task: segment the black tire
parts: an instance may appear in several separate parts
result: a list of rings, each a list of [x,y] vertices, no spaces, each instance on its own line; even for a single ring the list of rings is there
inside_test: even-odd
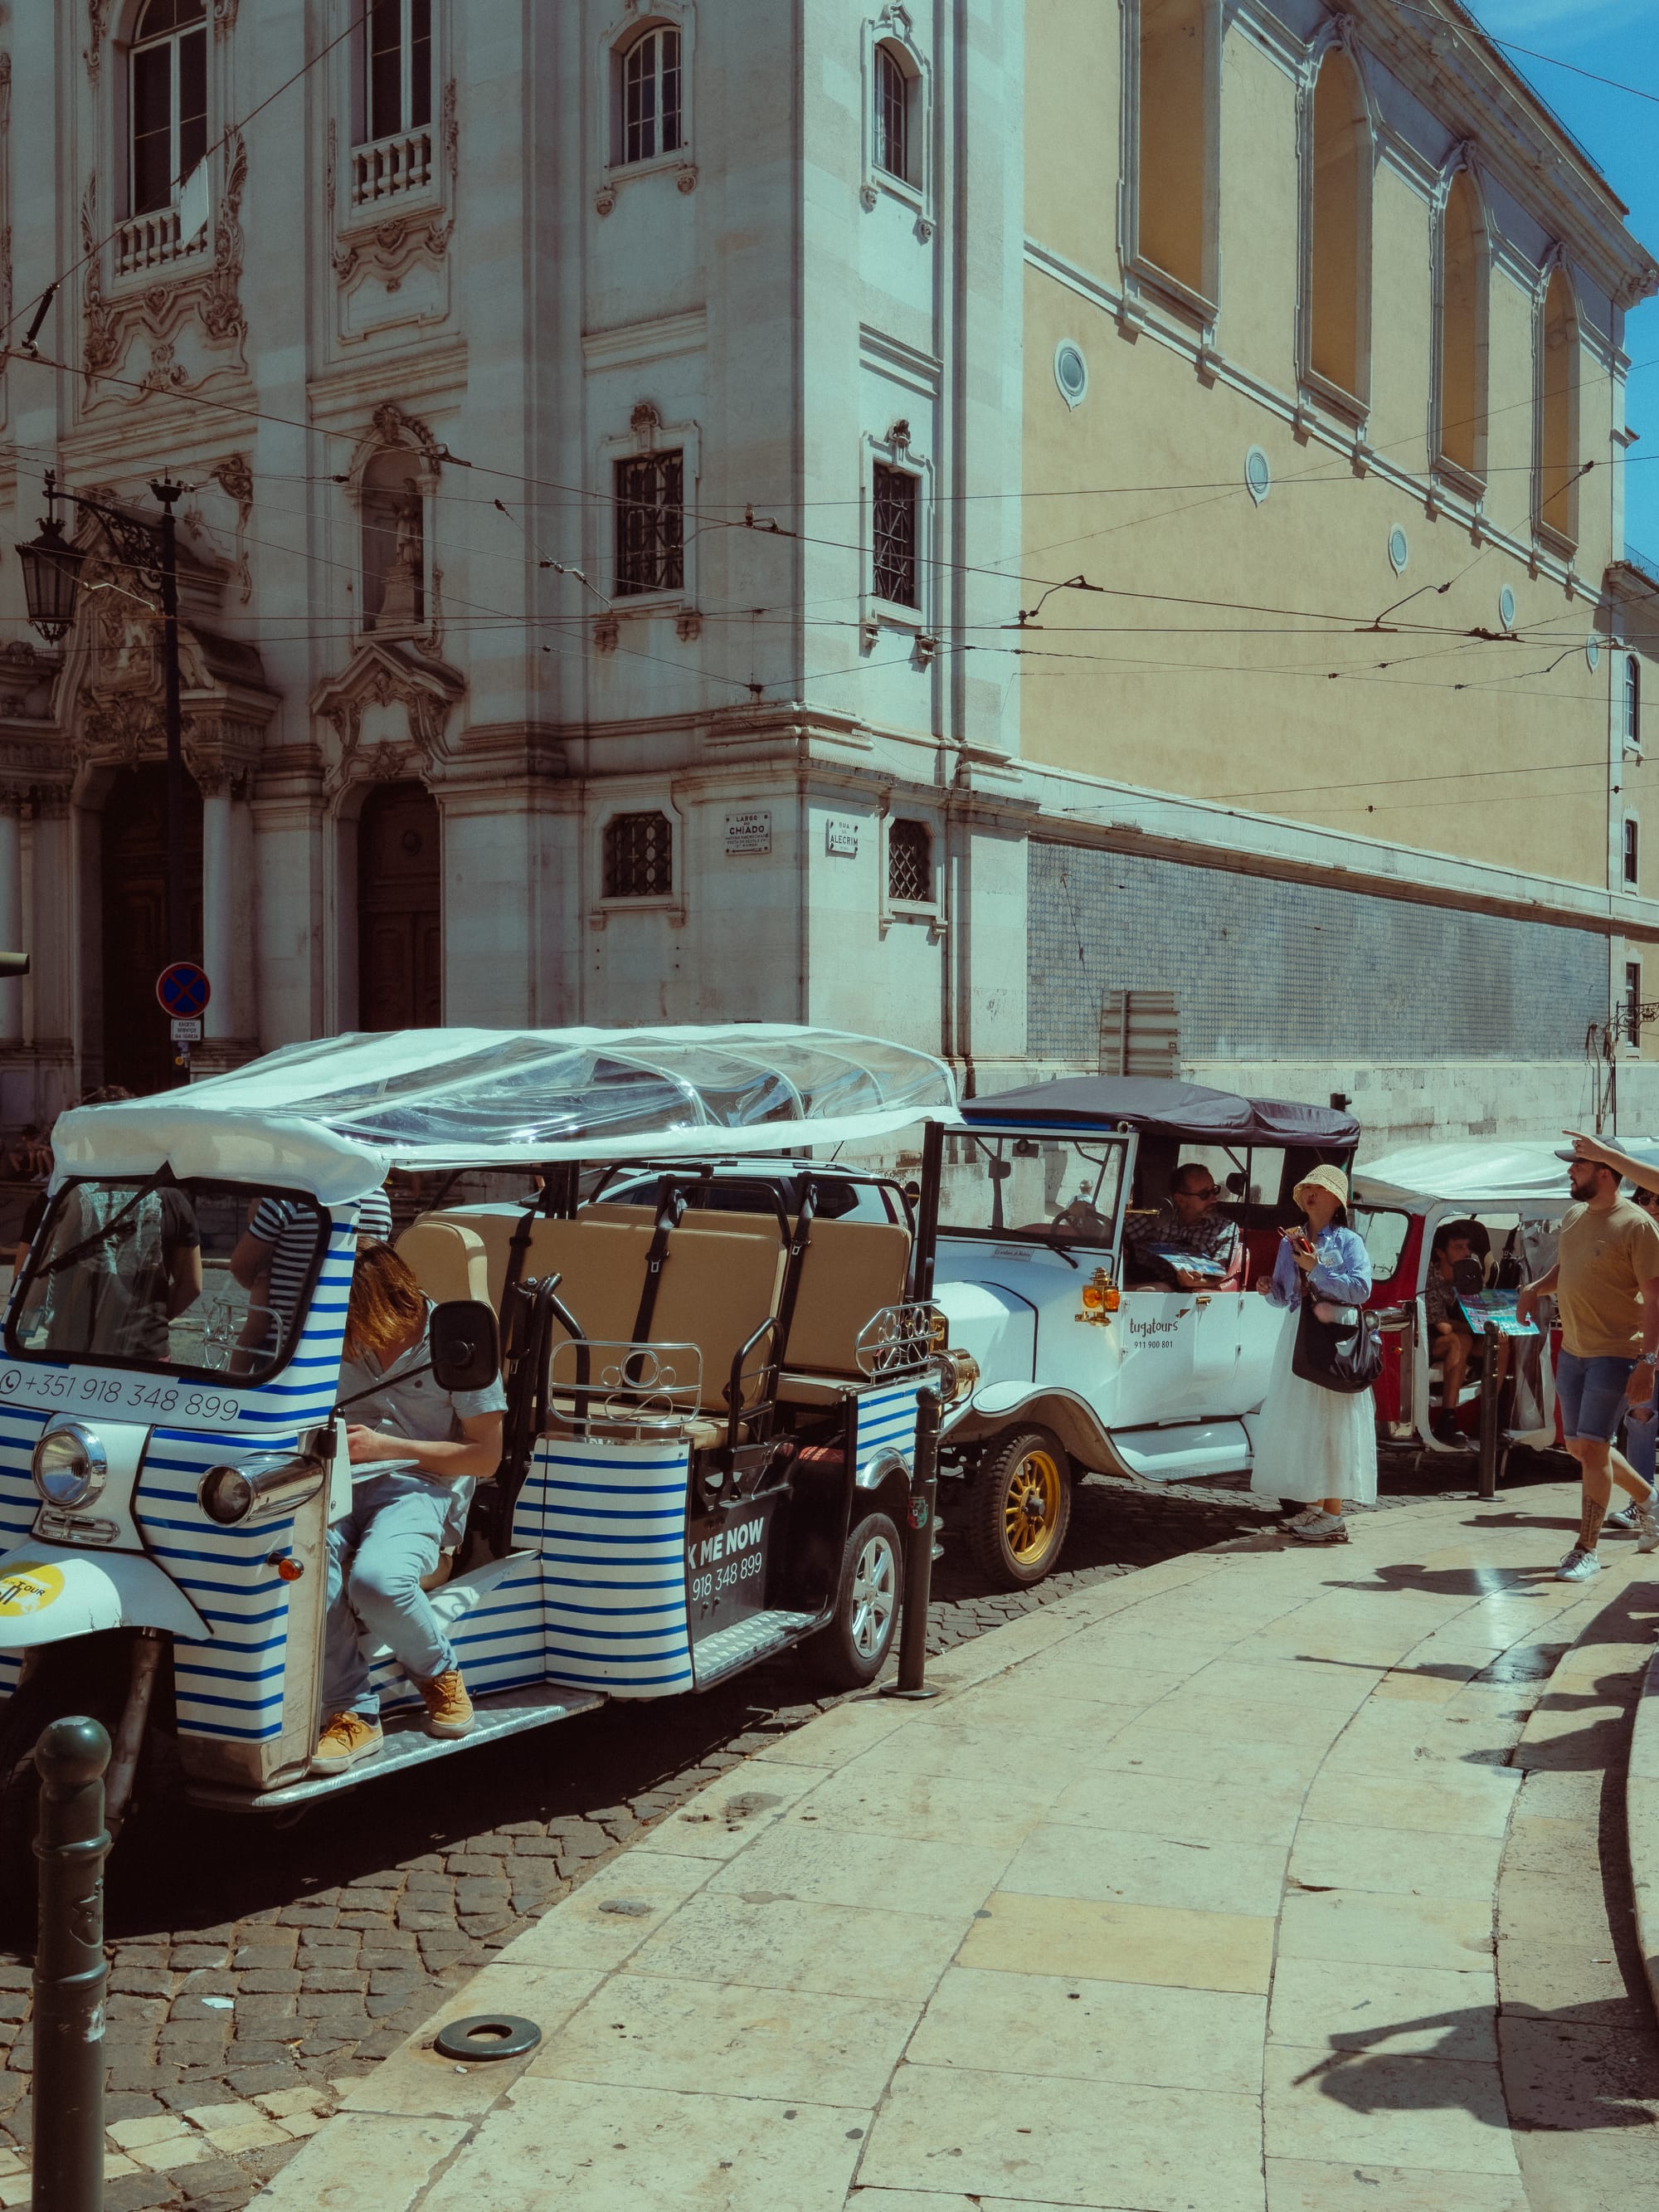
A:
[[[897,1628],[903,1571],[903,1550],[898,1530],[889,1514],[877,1511],[867,1514],[851,1529],[844,1552],[834,1616],[804,1647],[808,1666],[817,1681],[830,1691],[846,1691],[868,1686],[879,1675],[890,1651]]]
[[[963,1522],[969,1549],[988,1584],[996,1589],[1016,1590],[1034,1586],[1053,1571],[1062,1553],[1072,1510],[1073,1470],[1067,1455],[1052,1432],[1031,1426],[1012,1431],[990,1442],[968,1484]]]

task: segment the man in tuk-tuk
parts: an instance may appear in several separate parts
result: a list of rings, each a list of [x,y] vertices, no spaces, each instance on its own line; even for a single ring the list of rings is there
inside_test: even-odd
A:
[[[475,1718],[453,1649],[423,1586],[462,1538],[475,1482],[495,1474],[501,1459],[506,1395],[499,1379],[479,1392],[447,1392],[431,1372],[430,1306],[409,1266],[387,1245],[370,1243],[359,1250],[349,1296],[341,1375],[341,1406],[353,1414],[346,1438],[355,1475],[352,1509],[329,1533],[329,1608],[323,1706],[326,1718],[311,1766],[318,1775],[337,1774],[383,1749],[378,1695],[371,1686],[372,1649],[383,1643],[421,1694],[432,1735],[455,1738],[471,1732]]]

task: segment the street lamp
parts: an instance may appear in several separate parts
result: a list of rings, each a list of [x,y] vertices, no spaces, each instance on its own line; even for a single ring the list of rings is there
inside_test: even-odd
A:
[[[48,514],[35,540],[17,545],[30,623],[49,643],[60,641],[73,623],[85,551],[67,540],[55,509],[58,500],[98,516],[120,559],[160,590],[167,779],[167,945],[169,963],[185,959],[188,905],[184,866],[184,784],[174,505],[185,487],[167,478],[149,487],[163,511],[156,521],[134,516],[93,499],[58,489],[55,470],[45,475]]]

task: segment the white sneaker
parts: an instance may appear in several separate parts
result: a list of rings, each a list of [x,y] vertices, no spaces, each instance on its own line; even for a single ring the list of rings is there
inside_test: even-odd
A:
[[[1646,1500],[1633,1508],[1632,1518],[1638,1531],[1637,1552],[1645,1553],[1659,1550],[1659,1490],[1650,1493]]]
[[[1603,1531],[1621,1534],[1635,1533],[1637,1523],[1634,1509],[1610,1509],[1603,1519]]]
[[[1328,1544],[1347,1543],[1350,1534],[1342,1515],[1331,1515],[1321,1508],[1314,1508],[1306,1515],[1289,1523],[1288,1533],[1293,1539],[1308,1543]]]
[[[1588,1581],[1601,1571],[1601,1564],[1595,1553],[1576,1545],[1562,1559],[1556,1573],[1556,1579],[1566,1582]]]

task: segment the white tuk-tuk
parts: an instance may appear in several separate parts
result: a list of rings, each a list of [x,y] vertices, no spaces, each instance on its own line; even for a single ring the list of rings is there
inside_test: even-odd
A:
[[[1287,1102],[1254,1100],[1177,1081],[1096,1077],[1066,1079],[965,1103],[943,1172],[934,1297],[949,1322],[949,1340],[977,1362],[977,1379],[945,1413],[941,1468],[966,1484],[959,1510],[970,1548],[986,1576],[1007,1589],[1038,1582],[1057,1564],[1069,1522],[1073,1473],[1089,1469],[1164,1483],[1247,1471],[1284,1311],[1252,1292],[1272,1272],[1282,1229],[1299,1220],[1291,1192],[1317,1161],[1349,1167],[1360,1129],[1346,1113]],[[1226,1195],[1214,1210],[1237,1224],[1241,1250],[1233,1273],[1212,1288],[1184,1288],[1145,1265],[1146,1243],[1127,1233],[1138,1221],[1151,1221],[1180,1164],[1203,1164]]]
[[[1425,1296],[1436,1238],[1454,1224],[1471,1233],[1470,1278],[1480,1290],[1513,1293],[1553,1265],[1560,1220],[1571,1205],[1565,1134],[1551,1140],[1454,1140],[1407,1146],[1370,1161],[1357,1172],[1355,1222],[1370,1253],[1374,1279],[1372,1304],[1381,1325],[1385,1364],[1376,1386],[1379,1447],[1407,1454],[1437,1455],[1465,1470],[1480,1437],[1480,1365],[1490,1354],[1480,1329],[1470,1326],[1475,1346],[1455,1407],[1443,1408],[1443,1377],[1428,1322]],[[1501,1352],[1498,1460],[1512,1447],[1546,1451],[1559,1443],[1553,1372],[1559,1330],[1547,1336],[1516,1337]],[[1650,1153],[1649,1183],[1659,1188],[1659,1147],[1648,1139],[1609,1139],[1609,1158],[1633,1176]]]
[[[0,1396],[0,1887],[27,1887],[35,1740],[53,1717],[90,1709],[111,1726],[110,1814],[118,1822],[139,1789],[226,1809],[268,1813],[622,1698],[682,1695],[798,1644],[830,1686],[872,1680],[894,1637],[920,1386],[939,1373],[939,1318],[927,1303],[933,1194],[916,1213],[892,1179],[837,1170],[860,1202],[815,1220],[811,1162],[795,1210],[711,1212],[696,1202],[708,1158],[878,1143],[956,1103],[950,1071],[919,1051],[823,1030],[747,1024],[625,1032],[434,1030],[307,1042],[183,1091],[69,1113],[57,1124],[54,1194],[8,1307]],[[393,1171],[512,1174],[520,1194],[510,1206],[428,1213],[398,1243],[434,1305],[433,1364],[444,1387],[476,1389],[501,1364],[508,1399],[503,1457],[435,1594],[477,1704],[477,1729],[460,1741],[429,1736],[415,1690],[380,1654],[385,1753],[341,1775],[307,1773],[319,1719],[327,1531],[353,1494],[337,1398],[360,1203]],[[288,1273],[254,1306],[228,1263],[255,1207],[282,1206]],[[622,1175],[637,1203],[588,1205],[596,1179]]]

